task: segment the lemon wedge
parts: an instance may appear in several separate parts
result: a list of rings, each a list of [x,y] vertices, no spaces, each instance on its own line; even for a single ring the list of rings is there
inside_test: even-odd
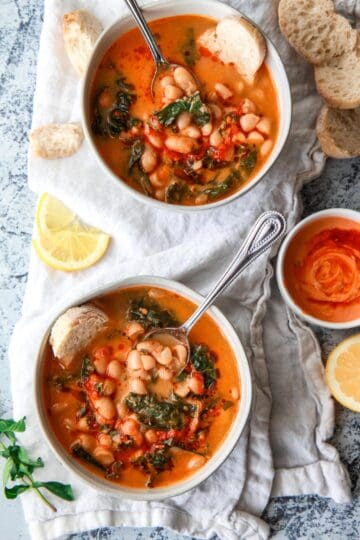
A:
[[[330,354],[326,366],[326,380],[332,394],[342,405],[356,412],[360,412],[360,333],[343,340]]]
[[[105,253],[109,245],[110,237],[101,231],[84,223],[69,209],[58,200],[45,193],[41,196],[36,209],[35,221],[37,234],[33,240],[33,246],[40,259],[52,268],[65,271],[73,271],[82,270],[96,263]]]

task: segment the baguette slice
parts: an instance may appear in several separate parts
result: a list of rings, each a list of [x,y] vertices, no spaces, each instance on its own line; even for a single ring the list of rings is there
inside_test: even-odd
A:
[[[108,318],[106,314],[95,306],[90,304],[86,304],[79,307],[74,307],[69,309],[58,318],[52,328],[49,340],[53,350],[54,355],[60,360],[63,365],[68,366],[71,362],[74,356],[84,348],[108,322]]]
[[[265,39],[259,30],[245,19],[239,16],[233,16],[222,19],[214,29],[207,30],[199,38],[200,45],[210,50],[212,54],[219,57],[225,63],[234,63],[236,68],[245,80],[252,82],[256,73],[263,63],[267,52]]]
[[[315,71],[315,78],[317,89],[319,93],[330,107],[345,109],[353,109],[360,106],[360,33],[355,49],[331,60],[327,65],[320,66],[316,66]]]
[[[360,156],[360,109],[347,110],[333,109],[324,106],[321,111],[317,121],[316,132],[324,153],[333,158],[342,159]]]
[[[73,66],[81,77],[85,72],[95,43],[103,28],[100,22],[90,13],[85,10],[78,10],[64,15],[63,24],[63,34],[65,46],[68,56]]]
[[[319,65],[329,62],[334,57],[354,49],[357,38],[357,33],[345,18],[335,13],[333,1],[329,0],[281,0],[279,4],[279,21],[280,29],[293,47],[312,64]]]
[[[54,159],[68,157],[75,153],[80,147],[84,137],[81,125],[77,123],[71,123],[67,124],[49,124],[38,128],[32,131],[29,136],[30,146],[32,153],[37,156],[46,159]]]

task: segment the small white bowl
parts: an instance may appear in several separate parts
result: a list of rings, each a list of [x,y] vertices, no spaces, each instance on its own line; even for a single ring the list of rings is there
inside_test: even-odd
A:
[[[102,33],[95,46],[84,77],[82,93],[82,124],[87,141],[103,170],[115,181],[117,186],[126,190],[140,201],[157,208],[166,208],[173,211],[196,212],[215,208],[228,203],[245,194],[263,178],[277,159],[285,144],[290,130],[292,113],[292,103],[289,83],[285,69],[277,50],[271,41],[253,21],[235,9],[221,2],[214,0],[199,0],[195,3],[191,0],[181,0],[183,1],[149,3],[143,9],[147,20],[159,19],[165,17],[188,14],[203,15],[218,20],[227,16],[240,14],[247,19],[263,33],[267,46],[267,54],[266,63],[270,71],[277,91],[279,112],[279,131],[277,139],[271,154],[265,164],[249,183],[242,189],[225,198],[215,202],[202,205],[192,206],[169,204],[147,196],[135,190],[113,172],[101,156],[98,151],[92,137],[89,106],[90,100],[90,91],[93,78],[99,64],[109,47],[123,34],[136,25],[130,15],[121,17]]]
[[[326,328],[335,329],[347,329],[356,327],[360,325],[360,317],[351,321],[341,322],[332,322],[317,318],[311,315],[306,314],[294,301],[284,284],[284,261],[287,250],[291,242],[297,233],[303,229],[306,225],[319,219],[326,217],[336,217],[345,218],[360,223],[360,212],[348,209],[334,208],[317,212],[300,221],[288,234],[282,244],[278,256],[276,270],[276,276],[279,289],[283,298],[289,307],[299,316],[311,324]]]
[[[43,380],[44,354],[51,328],[61,312],[57,315],[45,333],[36,359],[34,382],[34,402],[40,428],[45,439],[61,463],[80,480],[101,492],[120,498],[127,498],[139,500],[160,500],[175,496],[192,489],[209,477],[222,464],[232,451],[241,436],[249,415],[252,398],[252,384],[248,362],[242,345],[233,327],[217,307],[212,307],[207,312],[214,320],[220,328],[234,351],[241,385],[241,398],[238,411],[230,430],[220,447],[204,466],[186,479],[166,487],[146,489],[132,488],[116,484],[98,476],[85,468],[66,451],[54,433],[46,413],[43,397]],[[84,303],[104,294],[134,286],[157,286],[176,293],[188,299],[197,305],[203,300],[202,296],[180,283],[159,277],[147,276],[141,276],[123,280],[98,290],[94,290],[87,296],[79,298],[62,310],[62,313],[69,308]]]

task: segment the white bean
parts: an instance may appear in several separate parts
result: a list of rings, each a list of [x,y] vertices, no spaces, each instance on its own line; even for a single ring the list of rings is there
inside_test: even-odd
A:
[[[188,96],[193,94],[197,89],[197,85],[195,79],[189,71],[183,67],[177,67],[174,71],[173,75],[176,83]]]
[[[147,340],[145,341],[139,342],[136,347],[138,351],[152,354],[154,352],[161,352],[163,348],[163,345],[158,342],[154,340]]]
[[[160,149],[163,147],[162,139],[161,139],[160,135],[153,133],[149,133],[147,136],[147,137],[149,141],[155,148]]]
[[[160,353],[154,353],[154,355],[158,363],[162,365],[168,365],[171,363],[172,359],[172,353],[170,348],[166,346]]]
[[[185,365],[187,358],[187,350],[185,346],[180,344],[178,344],[172,348],[172,354],[178,362],[179,366],[185,366]]]
[[[209,105],[209,109],[210,109],[215,118],[215,119],[219,120],[222,116],[222,112],[221,108],[217,105],[213,103],[210,103]]]
[[[116,414],[116,411],[115,406],[112,400],[108,397],[101,397],[94,400],[94,405],[97,412],[103,417],[108,420],[109,420],[113,419]]]
[[[269,153],[272,148],[273,144],[273,142],[271,139],[267,139],[262,145],[260,149],[260,154],[263,158],[264,157]]]
[[[112,439],[110,435],[106,433],[100,433],[98,436],[98,441],[101,446],[111,448],[112,446]]]
[[[97,446],[99,447],[96,447],[93,453],[94,458],[106,467],[110,465],[115,461],[114,456],[112,452],[108,449],[101,446]]]
[[[80,434],[76,440],[72,443],[71,447],[75,446],[76,444],[80,444],[87,452],[92,453],[94,450],[97,444],[96,438],[90,435],[84,434]]]
[[[206,461],[206,459],[204,456],[194,454],[189,460],[187,464],[187,468],[190,470],[192,470],[196,468],[198,468],[204,465]]]
[[[173,85],[175,82],[173,77],[169,75],[164,77],[163,77],[160,82],[161,87],[165,88],[165,87],[169,85]]]
[[[192,120],[192,116],[191,113],[187,112],[183,112],[177,117],[176,124],[177,126],[179,130],[180,130],[184,129],[190,125]]]
[[[106,396],[111,396],[115,391],[117,387],[117,386],[114,381],[110,379],[106,379],[103,384],[102,391],[103,389],[103,394]]]
[[[230,391],[231,396],[234,400],[238,400],[240,396],[240,395],[239,391],[237,387],[232,387]]]
[[[158,200],[164,201],[165,199],[165,189],[157,189],[155,192],[155,198]]]
[[[172,101],[181,98],[183,95],[183,90],[177,86],[173,85],[167,85],[164,89],[164,94],[166,98],[167,99]]]
[[[195,149],[197,145],[195,141],[191,137],[183,136],[170,136],[165,140],[165,145],[169,150],[184,154],[191,153]]]
[[[131,322],[126,326],[125,330],[125,334],[132,340],[138,339],[139,335],[140,335],[144,333],[144,329],[142,325],[139,323],[135,322]]]
[[[142,364],[140,352],[137,350],[131,350],[127,358],[127,365],[128,369],[133,370],[137,370],[142,368]]]
[[[209,136],[211,133],[213,129],[213,125],[212,122],[209,122],[205,124],[201,129],[203,136]]]
[[[175,394],[179,396],[180,397],[185,397],[189,394],[190,390],[190,389],[186,380],[176,384],[174,390]]]
[[[122,374],[123,372],[123,368],[120,362],[116,360],[113,360],[108,364],[106,374],[110,377],[118,380],[121,379]]]
[[[83,417],[78,420],[77,425],[78,430],[81,431],[89,432],[90,431],[90,427],[88,423],[88,421],[86,417]]]
[[[240,93],[244,90],[244,86],[245,86],[243,81],[240,81],[236,83],[236,88],[239,93]]]
[[[233,96],[233,92],[225,85],[221,83],[216,83],[214,86],[215,90],[220,97],[224,100],[226,100],[232,97]]]
[[[198,374],[193,374],[188,380],[188,384],[190,389],[194,394],[201,395],[204,391],[204,385],[202,376]]]
[[[153,148],[148,144],[145,144],[145,149],[142,155],[140,160],[142,168],[143,168],[144,172],[149,173],[151,173],[155,168],[157,164],[157,155]]]
[[[268,117],[263,117],[258,123],[256,127],[256,129],[265,135],[269,135],[271,130],[271,123]]]
[[[247,138],[247,142],[251,144],[260,144],[264,142],[264,138],[262,134],[256,131],[251,131],[248,136]]]
[[[246,139],[247,141],[245,134],[241,132],[238,132],[233,136],[232,141],[235,143],[246,143]]]
[[[260,117],[252,113],[248,113],[246,114],[241,116],[240,119],[240,125],[243,131],[247,133],[251,131],[255,128],[258,123],[260,119]]]
[[[145,370],[141,368],[133,371],[130,373],[130,377],[134,379],[138,378],[142,380],[147,381],[151,379],[151,377],[149,373]]]
[[[200,194],[195,198],[195,201],[194,201],[196,205],[200,205],[205,204],[208,202],[208,195],[204,193]]]
[[[191,125],[186,128],[182,130],[182,134],[186,136],[188,136],[192,138],[197,139],[201,137],[201,131],[195,126]]]
[[[160,367],[157,373],[160,379],[165,380],[171,380],[173,376],[173,375],[172,371],[166,367]]]
[[[136,394],[145,395],[147,394],[147,389],[145,384],[144,381],[139,378],[134,378],[136,379],[131,379],[129,385],[130,391],[136,393]]]
[[[104,357],[95,357],[93,361],[95,368],[96,372],[101,375],[104,375],[106,372],[107,367],[108,363],[108,359]]]
[[[250,100],[251,99],[245,98],[242,103],[242,111],[244,114],[251,113],[255,113],[256,109],[256,108],[255,104]]]
[[[156,442],[157,442],[157,435],[154,429],[148,429],[145,433],[145,438],[148,443],[152,444]]]
[[[118,416],[121,418],[125,417],[128,413],[128,411],[127,407],[125,403],[121,401],[118,401],[116,404],[116,408]]]
[[[202,160],[198,160],[191,164],[193,165],[191,166],[194,171],[197,171],[201,169],[203,164]]]
[[[149,176],[150,183],[151,183],[153,187],[157,188],[161,188],[165,186],[167,184],[168,180],[167,178],[162,178],[159,174],[158,169],[151,174]]]
[[[143,368],[147,371],[152,369],[155,367],[156,363],[155,359],[153,356],[149,355],[141,355],[141,360]]]
[[[124,421],[121,425],[121,431],[126,435],[130,435],[130,436],[134,435],[139,432],[139,425],[137,421],[131,418],[129,418]]]
[[[216,129],[211,133],[209,141],[211,146],[217,147],[218,146],[223,143],[223,138],[219,131],[219,130]]]

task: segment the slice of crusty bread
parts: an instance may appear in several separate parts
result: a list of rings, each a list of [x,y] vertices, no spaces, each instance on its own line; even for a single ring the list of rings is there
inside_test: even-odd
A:
[[[334,3],[330,0],[281,0],[279,4],[279,23],[281,30],[292,46],[312,64],[319,65],[326,63],[336,56],[338,56],[347,51],[351,51],[355,46],[357,37],[356,32],[345,18],[335,13],[334,8]]]
[[[37,128],[30,133],[29,138],[31,151],[37,156],[46,159],[53,159],[67,157],[73,154],[79,149],[84,137],[81,125],[77,123],[70,123],[68,124],[50,124]]]
[[[316,66],[315,71],[315,79],[318,92],[324,99],[329,106],[344,109],[353,109],[360,106],[360,33],[358,39],[355,49],[331,60],[328,64],[321,66]]]
[[[85,72],[95,43],[103,28],[100,22],[90,13],[85,10],[78,10],[64,15],[63,24],[63,34],[66,51],[72,64],[81,77]]]
[[[54,355],[65,365],[69,365],[75,355],[85,347],[108,322],[108,316],[102,311],[95,306],[90,304],[85,304],[79,307],[74,307],[69,309],[58,318],[52,328],[49,340],[53,350]]]
[[[331,157],[341,159],[360,156],[360,108],[348,110],[334,109],[324,106],[321,111],[317,121],[316,132],[324,153]]]
[[[252,82],[256,73],[264,61],[267,49],[265,39],[259,30],[244,18],[240,16],[233,16],[222,19],[214,29],[207,30],[199,38],[200,45],[211,51],[214,55],[219,57],[225,63],[234,63],[236,68],[243,77],[250,82]]]

